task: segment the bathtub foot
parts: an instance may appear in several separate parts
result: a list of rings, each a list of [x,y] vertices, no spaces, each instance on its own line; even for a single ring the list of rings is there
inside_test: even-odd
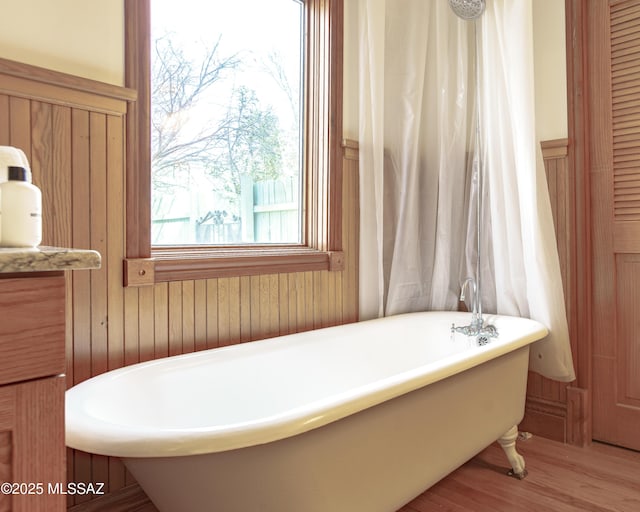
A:
[[[498,439],[498,442],[503,449],[513,469],[508,472],[508,475],[518,479],[524,479],[527,475],[524,458],[516,451],[516,441],[518,437],[518,431],[517,426],[512,426],[503,436]]]

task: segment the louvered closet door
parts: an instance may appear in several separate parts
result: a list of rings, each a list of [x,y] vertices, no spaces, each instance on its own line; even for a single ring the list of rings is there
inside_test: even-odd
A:
[[[592,42],[589,53],[590,96],[592,225],[593,261],[593,374],[594,438],[640,451],[640,0],[589,0],[589,31]]]

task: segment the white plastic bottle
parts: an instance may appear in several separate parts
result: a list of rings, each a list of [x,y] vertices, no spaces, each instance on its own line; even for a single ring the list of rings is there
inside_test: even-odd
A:
[[[42,200],[41,191],[34,185],[28,182],[28,173],[23,167],[9,166],[8,171],[8,181],[0,183],[0,196],[2,200],[2,213],[0,217],[1,226],[0,231],[0,245],[7,247],[36,247],[42,240]]]

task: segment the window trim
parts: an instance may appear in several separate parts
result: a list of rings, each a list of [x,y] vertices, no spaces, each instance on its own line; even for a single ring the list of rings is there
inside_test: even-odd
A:
[[[124,286],[139,286],[168,281],[316,270],[341,270],[345,267],[342,251],[342,176],[343,0],[304,0],[307,43],[305,73],[305,109],[303,154],[305,187],[303,243],[298,245],[209,247],[205,246],[151,247],[150,68],[150,0],[124,0],[125,18],[125,85],[138,93],[137,101],[129,103],[127,119],[126,162],[126,258],[124,262]]]

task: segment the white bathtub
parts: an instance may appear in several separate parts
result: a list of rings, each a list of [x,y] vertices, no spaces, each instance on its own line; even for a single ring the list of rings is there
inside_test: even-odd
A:
[[[513,448],[519,422],[524,414],[529,344],[547,335],[545,327],[531,320],[489,315],[484,318],[497,326],[500,336],[482,348],[462,334],[451,334],[451,324],[468,324],[470,316],[464,313],[434,312],[402,315],[152,361],[108,372],[71,388],[66,395],[66,441],[70,447],[94,453],[120,457],[161,512],[195,511],[236,512],[393,512],[507,432],[508,453],[516,471],[520,473],[525,465]]]

